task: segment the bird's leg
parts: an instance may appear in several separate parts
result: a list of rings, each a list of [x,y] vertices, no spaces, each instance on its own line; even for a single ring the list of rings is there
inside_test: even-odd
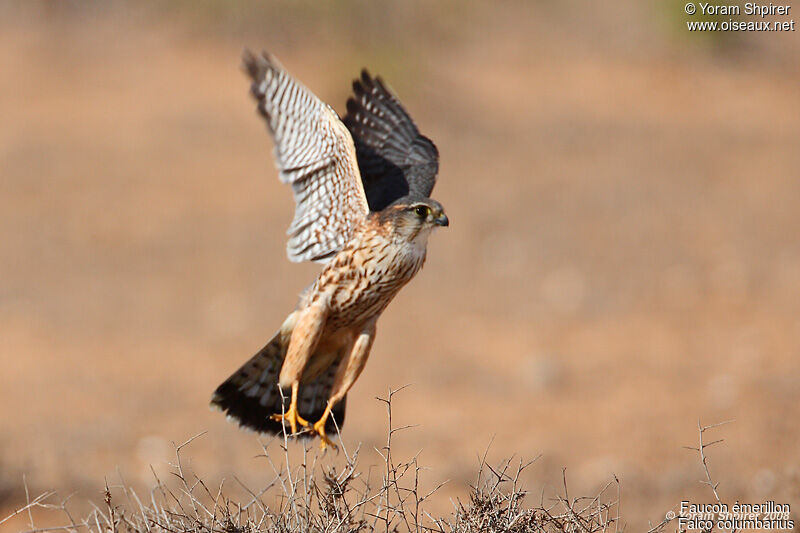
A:
[[[315,350],[323,333],[327,312],[325,301],[319,301],[303,310],[298,318],[292,331],[286,356],[283,363],[279,377],[279,386],[283,391],[291,385],[291,401],[288,411],[272,415],[271,419],[279,422],[288,421],[291,427],[292,433],[296,433],[298,424],[304,427],[309,425],[308,421],[299,416],[297,408],[299,383],[304,369]]]
[[[275,414],[270,417],[273,421],[280,422],[288,421],[290,425],[292,434],[297,433],[297,429],[298,424],[304,428],[308,426],[309,422],[301,417],[298,412],[297,407],[298,392],[299,386],[299,380],[292,383],[291,401],[289,408],[285,413],[279,414]]]
[[[320,445],[322,449],[329,445],[335,448],[335,444],[327,437],[325,429],[326,422],[334,406],[343,399],[358,377],[363,369],[369,354],[376,332],[374,319],[365,325],[360,333],[353,343],[348,354],[340,361],[326,408],[322,416],[313,426],[314,432],[318,434],[321,440]]]
[[[326,420],[327,420],[335,403],[329,400],[326,406],[326,408],[320,420],[313,425],[313,430],[320,438],[320,448],[324,450],[327,446],[331,446],[335,450],[337,446],[327,436],[325,429]]]

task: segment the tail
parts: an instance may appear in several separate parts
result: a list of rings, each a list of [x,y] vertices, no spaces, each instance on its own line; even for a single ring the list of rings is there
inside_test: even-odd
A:
[[[278,384],[280,371],[286,352],[289,337],[278,332],[264,347],[217,388],[211,398],[211,406],[220,410],[242,427],[262,433],[283,434],[283,423],[272,420],[271,415],[280,414],[288,410],[290,398],[287,390],[282,397]],[[300,415],[313,423],[321,417],[325,409],[338,365],[333,364],[309,383],[301,383],[298,395],[298,408]],[[330,435],[335,435],[337,425],[340,430],[344,423],[346,397],[332,409],[332,417],[328,418],[325,429]]]

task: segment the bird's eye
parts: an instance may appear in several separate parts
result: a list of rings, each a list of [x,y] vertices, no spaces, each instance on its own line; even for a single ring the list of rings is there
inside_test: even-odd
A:
[[[417,216],[421,218],[426,218],[431,210],[426,206],[417,206],[414,210]]]

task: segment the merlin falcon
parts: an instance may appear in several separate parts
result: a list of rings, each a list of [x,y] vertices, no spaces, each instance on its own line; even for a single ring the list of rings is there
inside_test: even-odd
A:
[[[421,134],[398,99],[389,91],[380,77],[373,78],[365,69],[353,83],[353,94],[347,102],[347,114],[342,118],[297,81],[268,53],[256,56],[246,50],[243,57],[245,72],[252,78],[251,92],[273,138],[275,156],[281,181],[292,186],[296,209],[288,234],[287,255],[292,262],[313,261],[325,264],[317,279],[302,292],[297,306],[266,345],[216,389],[210,402],[243,427],[264,433],[320,436],[321,446],[333,445],[327,434],[343,427],[347,394],[363,369],[375,338],[377,320],[398,291],[418,273],[425,260],[429,235],[434,228],[450,225],[441,204],[430,198],[438,170],[438,152],[434,144]]]

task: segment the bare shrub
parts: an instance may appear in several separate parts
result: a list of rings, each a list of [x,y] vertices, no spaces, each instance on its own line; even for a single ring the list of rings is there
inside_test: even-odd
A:
[[[423,469],[415,457],[400,461],[392,454],[392,441],[396,433],[409,427],[393,427],[392,402],[397,391],[389,391],[388,397],[377,399],[386,404],[388,425],[385,445],[378,451],[382,458],[380,480],[374,480],[358,464],[359,449],[350,454],[343,446],[344,464],[337,467],[326,463],[324,455],[310,452],[306,443],[300,463],[292,465],[288,452],[288,438],[283,436],[282,454],[272,457],[262,442],[263,455],[275,477],[258,491],[253,491],[234,477],[236,491],[226,482],[211,488],[182,460],[185,450],[198,435],[175,447],[175,458],[168,481],[161,480],[153,470],[155,485],[143,499],[121,479],[118,485],[106,485],[103,500],[86,516],[76,519],[68,508],[69,498],[60,500],[55,492],[43,493],[2,520],[0,524],[22,513],[28,514],[30,532],[61,530],[68,531],[153,533],[158,532],[181,533],[321,532],[400,531],[454,533],[489,532],[536,532],[617,533],[619,526],[618,506],[619,488],[616,478],[593,497],[570,497],[564,472],[562,494],[546,500],[542,495],[537,504],[528,504],[528,495],[520,483],[521,473],[535,461],[507,460],[496,466],[488,465],[485,453],[479,465],[477,478],[466,501],[457,501],[450,516],[431,516],[425,509],[426,502],[440,487],[424,494],[420,490],[420,475]],[[61,513],[65,525],[53,528],[37,528],[33,519],[42,512]],[[666,521],[651,529],[649,533],[661,531],[666,525]]]

